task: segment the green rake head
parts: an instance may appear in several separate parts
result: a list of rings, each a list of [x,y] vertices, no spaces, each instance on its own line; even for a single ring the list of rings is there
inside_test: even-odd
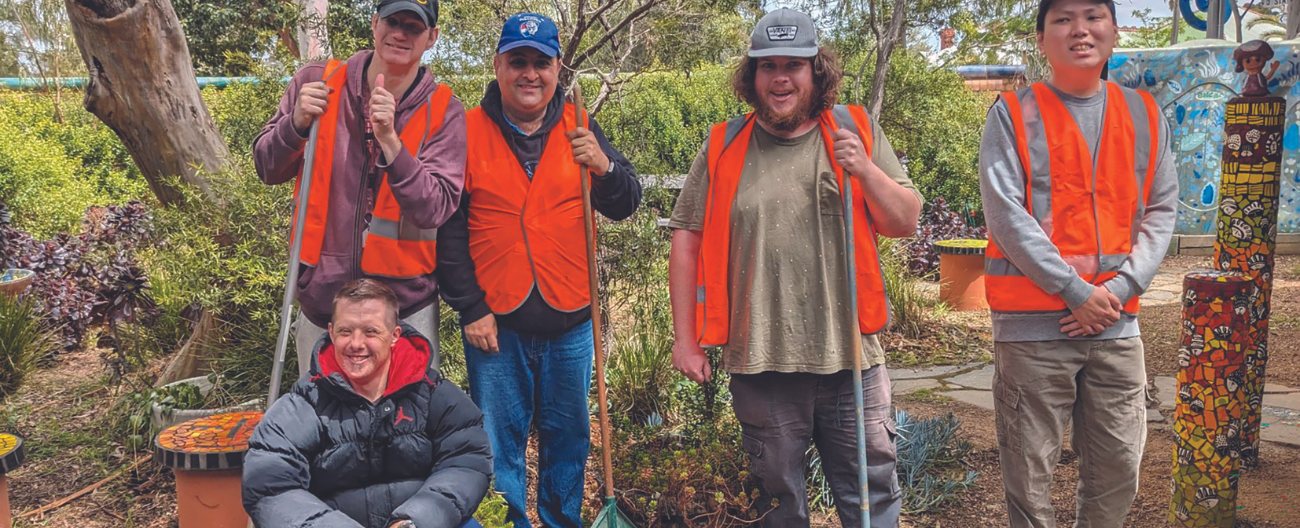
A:
[[[605,505],[599,513],[590,528],[635,528],[635,526],[618,508],[613,497],[605,497]]]

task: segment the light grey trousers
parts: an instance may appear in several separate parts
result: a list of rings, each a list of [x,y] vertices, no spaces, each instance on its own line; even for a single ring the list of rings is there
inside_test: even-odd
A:
[[[1138,490],[1139,469],[1146,439],[1145,403],[1146,375],[1141,337],[1092,341],[1073,340],[995,343],[994,405],[1002,475],[1008,509],[1010,528],[1054,528],[1056,524],[1051,495],[1053,471],[1060,458],[1064,429],[1072,419],[1072,445],[1079,458],[1079,480],[1076,490],[1076,528],[1121,528]]]
[[[310,367],[314,348],[319,339],[326,334],[327,329],[316,326],[302,315],[300,311],[294,323],[296,349],[298,361],[298,371],[300,376],[306,373]],[[433,348],[433,365],[436,369],[440,365],[439,348],[439,334],[438,330],[440,309],[440,303],[436,300],[432,303],[403,321],[410,325],[430,340]]]

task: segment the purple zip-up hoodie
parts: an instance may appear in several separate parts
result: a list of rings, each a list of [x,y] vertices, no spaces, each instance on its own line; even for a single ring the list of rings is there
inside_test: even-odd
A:
[[[363,100],[368,91],[364,74],[373,52],[365,49],[348,58],[344,93],[330,95],[342,98],[335,141],[327,218],[319,263],[314,267],[301,264],[296,293],[304,315],[315,325],[325,328],[332,314],[332,298],[345,282],[367,275],[360,270],[362,239],[371,205],[366,186],[367,164],[376,164],[388,172],[390,188],[404,215],[421,228],[437,228],[457,209],[463,185],[466,162],[466,131],[464,107],[455,96],[450,100],[441,128],[425,140],[416,157],[403,148],[395,160],[367,159]],[[292,112],[302,85],[321,80],[325,62],[314,62],[300,69],[290,82],[275,114],[254,141],[254,163],[261,181],[271,185],[292,181],[302,168],[307,138],[299,134],[292,125]],[[400,307],[399,316],[406,318],[436,301],[438,291],[434,273],[410,280],[371,276],[389,286],[397,295]],[[399,133],[416,110],[439,86],[430,73],[425,70],[397,104],[395,125]]]

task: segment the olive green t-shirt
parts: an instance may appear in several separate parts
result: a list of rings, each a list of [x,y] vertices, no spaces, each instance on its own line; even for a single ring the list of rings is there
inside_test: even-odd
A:
[[[842,194],[819,128],[792,139],[778,138],[755,123],[731,214],[730,255],[728,278],[731,314],[728,342],[723,352],[723,367],[728,373],[751,374],[767,371],[827,374],[853,368],[850,333],[858,328],[844,303],[850,302],[846,269]],[[670,228],[703,231],[709,184],[707,143],[694,160],[669,221]],[[896,157],[887,139],[873,123],[873,161],[883,172],[921,198]],[[875,335],[865,335],[862,340],[863,366],[868,367],[884,363],[886,354]]]

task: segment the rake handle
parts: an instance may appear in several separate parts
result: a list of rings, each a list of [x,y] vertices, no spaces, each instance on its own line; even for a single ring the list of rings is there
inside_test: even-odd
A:
[[[607,405],[607,392],[605,378],[605,358],[601,332],[602,324],[600,306],[598,300],[598,273],[596,256],[595,221],[591,197],[590,169],[585,165],[580,165],[584,224],[588,270],[590,306],[593,335],[596,373],[598,393],[599,416],[606,502],[614,500],[612,457],[610,449],[610,429]],[[577,112],[579,126],[587,129],[588,117],[583,102],[581,86],[575,81],[573,99]]]

